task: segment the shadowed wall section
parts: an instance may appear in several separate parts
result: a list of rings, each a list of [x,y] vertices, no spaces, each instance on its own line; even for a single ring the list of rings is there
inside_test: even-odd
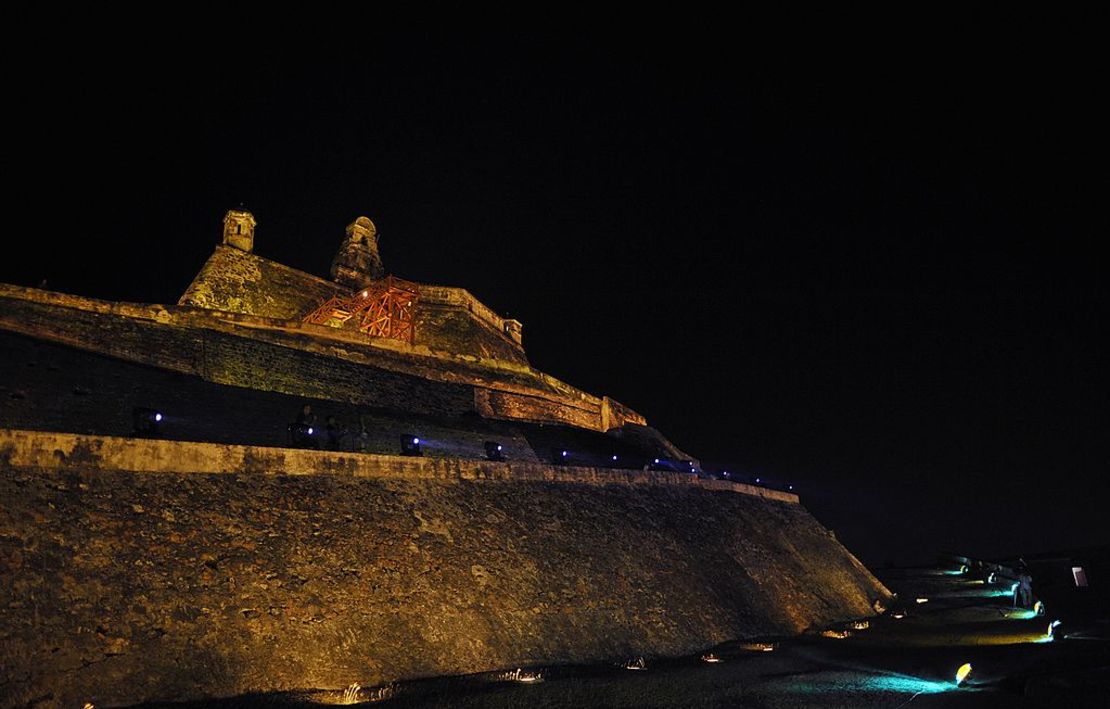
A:
[[[870,613],[870,602],[888,592],[789,494],[689,476],[450,459],[431,460],[3,430],[0,444],[0,572],[5,580],[0,601],[0,660],[7,680],[0,703],[8,705],[35,701],[68,706],[192,698],[281,689],[369,685],[396,679],[536,664],[689,653],[737,637],[788,633]]]
[[[126,360],[199,377],[217,383],[294,395],[436,414],[478,413],[486,417],[571,425],[602,431],[628,424],[645,425],[643,416],[609,398],[590,395],[522,363],[433,350],[380,338],[371,339],[330,328],[249,315],[188,307],[117,303],[0,284],[0,329]],[[459,289],[439,289],[464,300]],[[283,273],[279,264],[271,264],[275,273]],[[460,306],[447,308],[458,314]]]

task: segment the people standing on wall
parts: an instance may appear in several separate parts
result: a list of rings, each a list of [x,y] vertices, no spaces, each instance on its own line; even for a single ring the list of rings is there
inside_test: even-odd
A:
[[[312,409],[311,404],[305,403],[302,408],[301,412],[297,415],[296,420],[290,427],[291,444],[296,447],[309,448],[320,448],[316,437],[316,416]]]

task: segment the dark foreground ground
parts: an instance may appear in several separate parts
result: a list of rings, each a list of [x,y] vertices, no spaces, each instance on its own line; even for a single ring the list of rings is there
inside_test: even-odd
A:
[[[1055,640],[1046,635],[1053,614],[1042,616],[1011,607],[1008,583],[991,585],[945,569],[917,569],[886,572],[883,580],[900,595],[896,607],[860,629],[841,628],[824,635],[817,632],[804,637],[722,645],[711,652],[720,662],[701,657],[645,661],[646,669],[630,670],[615,666],[526,668],[522,671],[430,680],[376,688],[326,689],[290,694],[241,697],[217,701],[151,705],[161,707],[301,707],[343,704],[397,708],[462,707],[828,707],[1110,707],[1110,641],[1099,624],[1060,629]],[[955,684],[955,673],[963,663],[971,663],[973,670],[961,687]]]

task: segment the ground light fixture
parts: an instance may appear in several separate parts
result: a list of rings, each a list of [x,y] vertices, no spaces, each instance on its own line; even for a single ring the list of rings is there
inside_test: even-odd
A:
[[[1057,637],[1057,629],[1062,624],[1060,620],[1053,620],[1048,626],[1047,632],[1047,636],[1049,640],[1055,640]]]
[[[409,456],[422,456],[421,440],[418,436],[411,434],[403,434],[400,437],[402,455]]]
[[[971,663],[965,663],[958,668],[955,677],[955,682],[957,686],[962,685],[970,674],[972,670],[972,666]]]
[[[133,431],[135,436],[155,438],[159,436],[160,430],[160,425],[163,419],[163,414],[155,409],[147,407],[134,407],[132,412],[133,424]]]
[[[495,441],[485,441],[484,446],[486,458],[491,461],[504,461],[503,446],[499,443]]]

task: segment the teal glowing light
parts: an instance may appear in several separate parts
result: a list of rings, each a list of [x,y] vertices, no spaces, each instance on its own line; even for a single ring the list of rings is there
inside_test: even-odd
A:
[[[888,693],[909,695],[932,694],[952,691],[954,688],[951,682],[932,681],[904,675],[862,675],[853,672],[831,671],[808,675],[805,679],[795,678],[786,681],[783,688],[790,692],[802,694],[817,694],[840,693],[846,691],[853,692],[883,694]]]
[[[961,598],[977,598],[1012,597],[1012,594],[1006,589],[993,588],[986,586],[971,586],[957,590],[946,592],[943,596],[948,599]]]

